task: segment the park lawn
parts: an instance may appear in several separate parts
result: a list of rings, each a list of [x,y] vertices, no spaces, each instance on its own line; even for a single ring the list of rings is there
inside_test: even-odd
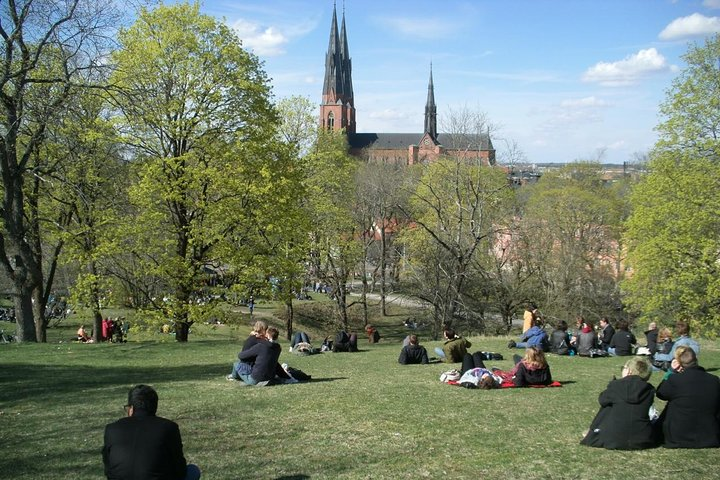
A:
[[[623,358],[590,359],[549,356],[553,377],[565,384],[560,388],[477,391],[442,384],[437,379],[448,365],[398,366],[400,344],[396,318],[386,329],[395,333],[374,346],[361,339],[359,353],[326,353],[303,357],[288,352],[285,340],[281,360],[314,376],[312,382],[263,388],[242,386],[224,379],[248,330],[227,325],[214,328],[199,326],[186,345],[165,340],[93,345],[70,343],[0,345],[0,478],[27,479],[104,479],[100,454],[104,425],[122,416],[128,388],[137,383],[154,385],[160,396],[159,414],[180,423],[187,460],[200,465],[205,479],[326,478],[531,478],[578,479],[717,478],[718,450],[652,450],[636,452],[607,451],[580,446],[578,442],[597,410],[597,396],[614,374],[619,374]],[[512,365],[506,337],[472,337],[473,349],[501,352],[506,360],[487,363],[506,369]],[[720,363],[718,343],[702,341],[701,364],[715,371]],[[421,337],[431,354],[437,343]],[[654,374],[650,382],[657,386],[661,374]]]

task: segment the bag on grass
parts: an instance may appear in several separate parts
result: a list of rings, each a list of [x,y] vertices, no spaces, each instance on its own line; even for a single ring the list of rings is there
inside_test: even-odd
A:
[[[440,381],[444,383],[455,382],[456,382],[460,379],[461,375],[459,371],[457,369],[453,369],[442,373],[440,376]]]

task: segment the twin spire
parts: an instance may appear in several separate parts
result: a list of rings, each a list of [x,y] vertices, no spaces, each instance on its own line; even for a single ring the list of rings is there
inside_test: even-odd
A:
[[[340,32],[338,33],[336,6],[334,2],[328,50],[326,55],[324,85],[322,94],[321,117],[321,123],[325,128],[336,129],[344,129],[349,133],[355,133],[355,112],[352,79],[352,67],[347,38],[344,7]],[[432,69],[431,63],[427,102],[425,111],[424,134],[428,134],[437,145],[437,111],[435,103]]]

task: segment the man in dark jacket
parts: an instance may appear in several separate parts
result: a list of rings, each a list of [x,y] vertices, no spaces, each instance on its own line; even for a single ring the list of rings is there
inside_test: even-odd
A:
[[[615,333],[615,330],[606,317],[600,318],[599,324],[600,328],[599,335],[600,346],[603,350],[607,351],[610,346],[610,343]]]
[[[658,386],[657,397],[668,402],[660,418],[666,448],[711,448],[720,447],[720,379],[698,366],[696,352],[687,348],[678,359],[683,372],[671,375]]]
[[[106,425],[102,453],[105,474],[109,480],[187,480],[200,478],[200,471],[196,465],[187,465],[183,453],[183,447],[178,425],[170,420],[156,416],[158,401],[158,395],[152,387],[145,385],[138,385],[129,390],[126,408],[127,417]]]
[[[402,348],[398,361],[399,363],[404,365],[411,364],[428,364],[429,361],[426,349],[419,344],[417,335],[411,334],[409,337],[409,343]]]
[[[281,347],[276,341],[279,335],[279,331],[273,327],[268,327],[266,334],[266,339],[262,339],[250,348],[239,353],[238,358],[243,361],[252,363],[252,368],[250,373],[238,372],[239,377],[248,385],[256,385],[260,384],[265,385],[274,379],[278,371],[278,361],[281,351]]]
[[[589,431],[580,443],[588,446],[612,449],[630,450],[650,448],[658,445],[657,433],[649,417],[649,409],[654,400],[655,390],[647,381],[650,377],[652,370],[648,361],[639,357],[634,357],[627,361],[623,369],[621,379],[613,379],[599,397],[600,409],[591,424]]]

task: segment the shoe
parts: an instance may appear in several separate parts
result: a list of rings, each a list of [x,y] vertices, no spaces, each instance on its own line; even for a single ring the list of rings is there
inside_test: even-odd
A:
[[[516,342],[514,340],[510,340],[508,344],[508,348],[515,348],[516,346]]]
[[[226,377],[226,380],[231,381],[237,381],[237,380],[232,374],[228,374]]]

